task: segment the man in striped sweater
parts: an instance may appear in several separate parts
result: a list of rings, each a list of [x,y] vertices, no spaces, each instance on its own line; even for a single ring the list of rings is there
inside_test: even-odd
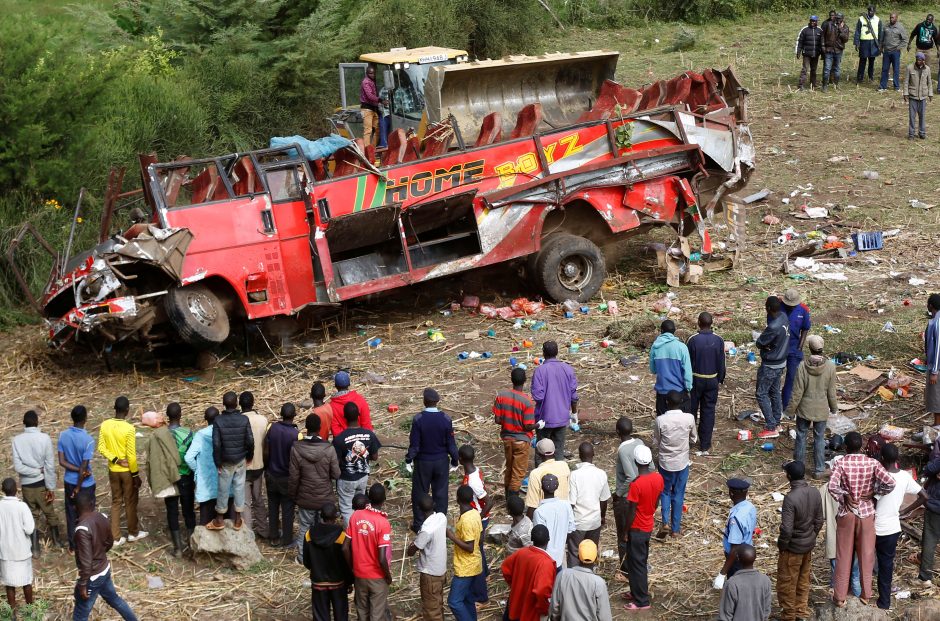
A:
[[[527,472],[532,435],[536,425],[534,414],[534,401],[523,391],[526,381],[525,369],[516,368],[511,371],[512,389],[498,391],[495,402],[492,409],[496,423],[500,425],[500,435],[504,448],[506,465],[504,484],[506,496],[519,495],[522,482]]]

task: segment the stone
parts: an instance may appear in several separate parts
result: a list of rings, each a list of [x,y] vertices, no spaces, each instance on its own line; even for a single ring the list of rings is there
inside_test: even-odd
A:
[[[873,606],[865,606],[856,598],[849,595],[844,608],[838,608],[830,601],[815,606],[814,621],[889,621],[888,612]]]
[[[900,617],[901,621],[935,621],[940,619],[940,599],[933,598],[922,600],[906,608],[902,616]]]
[[[218,531],[209,530],[203,526],[197,526],[191,538],[191,546],[195,559],[209,559],[222,562],[238,570],[245,570],[255,564],[264,560],[256,543],[254,533],[247,525],[237,531],[233,529],[231,520],[225,520],[225,529]]]

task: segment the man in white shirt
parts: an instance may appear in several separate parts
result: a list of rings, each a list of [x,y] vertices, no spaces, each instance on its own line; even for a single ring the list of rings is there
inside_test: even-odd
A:
[[[265,436],[270,423],[265,416],[255,411],[253,394],[249,391],[243,391],[239,397],[239,406],[242,412],[248,419],[254,442],[254,456],[251,462],[246,463],[246,508],[243,514],[243,520],[258,536],[267,536],[269,532],[267,521],[267,515],[262,488],[264,469],[263,453]]]
[[[680,536],[682,511],[691,462],[690,448],[698,439],[694,417],[680,409],[686,398],[684,393],[677,391],[671,391],[666,394],[667,411],[655,419],[652,444],[657,451],[659,459],[659,471],[664,480],[664,489],[661,496],[661,510],[662,524],[656,536],[661,540],[668,534],[674,537]]]
[[[541,524],[548,528],[550,536],[549,544],[546,550],[555,562],[557,570],[564,567],[566,542],[569,533],[575,531],[574,515],[570,504],[565,500],[554,497],[559,485],[558,478],[552,474],[545,474],[541,480],[541,487],[544,497],[535,511],[533,518],[533,523],[536,527]]]
[[[14,479],[8,478],[2,481],[2,491],[4,495],[0,502],[0,581],[5,586],[7,600],[12,610],[16,611],[15,589],[22,586],[26,604],[33,604],[32,584],[33,578],[30,536],[35,530],[34,520],[30,510],[25,503],[16,497],[17,487]]]
[[[446,541],[447,519],[446,514],[434,511],[434,500],[425,493],[418,501],[418,507],[425,514],[425,519],[414,541],[407,550],[409,557],[419,553],[416,563],[416,568],[419,573],[419,584],[423,621],[444,621],[443,591],[447,566],[447,552]]]
[[[582,463],[571,474],[569,480],[569,498],[573,511],[576,530],[568,535],[567,544],[567,555],[568,567],[578,566],[580,544],[585,539],[589,539],[599,546],[600,532],[606,522],[607,507],[611,494],[606,473],[593,464],[594,450],[591,442],[582,442],[579,446],[579,457]]]
[[[889,493],[877,499],[874,525],[876,538],[875,550],[878,570],[877,574],[878,594],[877,607],[886,610],[890,608],[893,571],[897,543],[901,533],[900,512],[906,494],[918,495],[926,499],[926,493],[909,472],[898,468],[898,450],[895,445],[888,443],[881,448],[880,462],[896,482],[894,489]]]

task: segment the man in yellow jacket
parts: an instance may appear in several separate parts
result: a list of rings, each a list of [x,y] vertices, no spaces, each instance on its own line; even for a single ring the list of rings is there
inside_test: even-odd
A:
[[[133,542],[146,537],[148,533],[139,529],[137,510],[139,489],[141,485],[136,454],[136,432],[134,426],[126,420],[129,410],[129,400],[123,395],[115,400],[114,408],[115,412],[114,417],[103,422],[100,427],[98,443],[98,451],[108,462],[109,478],[112,500],[110,520],[114,546],[121,545],[128,541]],[[128,537],[121,536],[121,512],[122,506],[126,514]]]

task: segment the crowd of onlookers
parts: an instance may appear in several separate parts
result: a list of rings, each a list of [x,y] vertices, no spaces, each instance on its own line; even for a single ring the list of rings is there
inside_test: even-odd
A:
[[[107,551],[145,538],[137,513],[143,468],[152,496],[164,500],[168,535],[175,557],[187,552],[195,528],[249,530],[273,547],[293,547],[296,559],[310,569],[313,617],[319,620],[348,618],[350,588],[360,621],[388,619],[393,542],[401,536],[407,556],[416,556],[423,619],[443,619],[445,602],[457,621],[477,619],[477,605],[488,600],[489,565],[485,535],[495,505],[473,444],[457,445],[452,419],[440,408],[441,396],[433,387],[423,390],[423,410],[413,417],[402,472],[412,478],[412,540],[394,530],[385,511],[386,487],[368,481],[383,445],[374,431],[369,404],[352,386],[348,371],[333,376],[334,394],[315,382],[307,402],[283,404],[276,422],[256,411],[252,392],[225,392],[221,405],[204,410],[205,427],[195,430],[184,426],[181,404],[168,403],[164,414],[143,413],[145,458],[138,464],[137,429],[128,419],[131,404],[125,396],[115,399],[114,416],[101,424],[96,441],[85,429],[89,413],[81,404],[71,409],[72,426],[60,432],[56,451],[32,409],[23,416],[24,431],[12,440],[13,466],[20,480],[3,479],[0,506],[0,574],[10,605],[15,607],[17,587],[32,602],[32,561],[42,550],[36,524],[44,518],[52,546],[68,546],[78,566],[74,619],[87,619],[99,595],[125,619],[137,618],[114,588]],[[612,429],[619,439],[612,478],[594,463],[594,443],[581,441],[573,468],[566,450],[567,430],[579,430],[577,377],[572,366],[558,358],[558,344],[547,340],[530,382],[522,365],[511,369],[506,388],[497,392],[491,408],[504,453],[502,487],[510,523],[503,533],[506,556],[500,572],[511,589],[504,616],[513,621],[534,621],[545,616],[566,621],[611,619],[607,582],[595,573],[602,531],[612,506],[619,563],[614,579],[629,584],[624,607],[631,612],[651,608],[648,568],[650,541],[681,537],[685,495],[694,456],[707,456],[712,447],[715,408],[726,373],[725,341],[713,332],[711,314],[698,316],[698,331],[683,344],[672,320],[665,320],[649,354],[656,401],[649,446],[635,434],[634,420],[620,416]],[[796,422],[795,458],[783,466],[791,489],[783,500],[775,586],[783,621],[807,618],[812,554],[824,523],[833,603],[843,607],[849,591],[867,604],[874,596],[872,573],[877,563],[877,606],[889,608],[901,516],[925,505],[919,585],[932,587],[934,553],[940,534],[940,440],[934,445],[920,483],[900,466],[897,446],[853,432],[825,440],[826,420],[837,411],[835,368],[797,290],[766,299],[767,326],[753,342],[760,354],[755,388],[767,441],[779,437],[786,417]],[[732,506],[723,531],[724,561],[713,582],[721,592],[719,619],[751,621],[770,617],[771,580],[754,568],[758,510],[748,498],[751,481],[735,478],[726,481]],[[940,294],[928,297],[926,408],[939,425]],[[97,454],[106,462],[111,500],[110,519],[95,510],[96,480],[91,466]],[[56,503],[58,466],[63,470],[66,531],[63,539]],[[808,430],[813,429],[813,477],[822,483],[817,490],[806,481]],[[456,515],[450,527],[451,478],[456,473]],[[299,410],[305,413],[301,427],[294,423]],[[837,451],[827,464],[827,444]],[[906,493],[917,498],[902,509]],[[448,581],[448,542],[453,545]]]

